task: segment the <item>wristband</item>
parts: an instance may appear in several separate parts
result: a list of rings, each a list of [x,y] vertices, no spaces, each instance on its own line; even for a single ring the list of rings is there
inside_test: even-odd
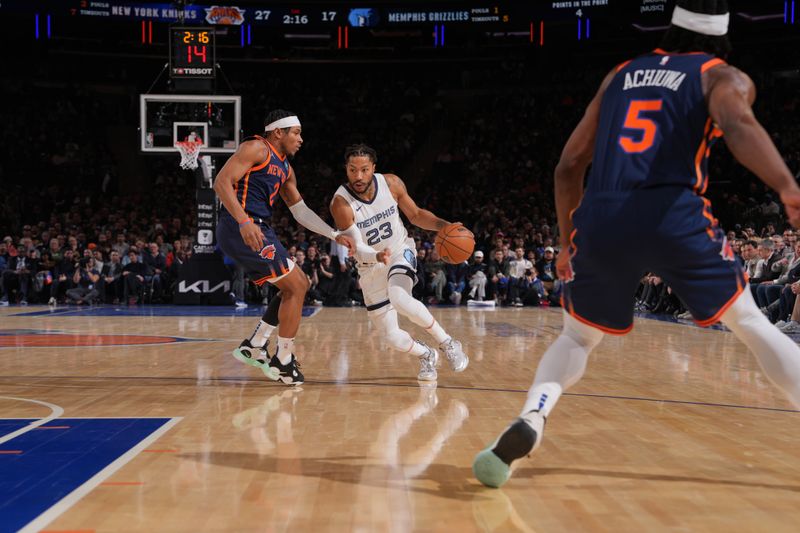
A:
[[[247,219],[243,221],[238,223],[239,228],[241,228],[246,225],[253,222],[252,218],[250,218],[248,217]]]

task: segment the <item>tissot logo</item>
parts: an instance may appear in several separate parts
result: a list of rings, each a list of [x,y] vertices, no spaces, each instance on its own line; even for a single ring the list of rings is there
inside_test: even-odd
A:
[[[174,67],[173,70],[173,74],[178,75],[210,75],[214,72],[212,68],[188,68]]]
[[[186,281],[181,281],[178,287],[179,293],[196,293],[200,294],[207,293],[212,293],[221,290],[225,293],[230,291],[230,281],[223,281],[213,287],[211,287],[209,280],[199,280],[187,285]]]

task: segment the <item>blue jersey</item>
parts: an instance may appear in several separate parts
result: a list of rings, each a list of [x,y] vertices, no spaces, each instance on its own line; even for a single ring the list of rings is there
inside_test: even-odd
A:
[[[709,115],[701,84],[701,74],[710,68],[725,62],[705,53],[671,54],[658,49],[650,53],[636,58],[619,66],[602,99],[597,137],[595,142],[594,155],[586,193],[621,192],[665,186],[678,186],[690,188],[702,195],[707,187],[707,162],[711,146],[722,133],[713,123]]]
[[[273,204],[283,183],[288,179],[290,166],[286,156],[279,156],[272,145],[265,138],[255,136],[244,140],[257,140],[263,142],[268,151],[266,160],[262,163],[249,169],[243,178],[235,184],[235,194],[240,205],[249,216],[261,218],[266,221],[271,217]],[[222,212],[229,215],[227,209]]]

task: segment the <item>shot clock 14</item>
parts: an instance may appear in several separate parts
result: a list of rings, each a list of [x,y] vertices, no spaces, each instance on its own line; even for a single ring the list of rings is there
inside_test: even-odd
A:
[[[207,28],[172,27],[170,31],[170,72],[172,77],[187,78],[213,78],[215,74],[215,46],[213,29]]]

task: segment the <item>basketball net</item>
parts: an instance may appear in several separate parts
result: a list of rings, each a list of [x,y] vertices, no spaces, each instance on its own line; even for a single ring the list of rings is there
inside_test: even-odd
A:
[[[198,168],[198,159],[201,145],[202,147],[202,139],[192,132],[184,141],[179,141],[174,144],[175,148],[180,152],[181,158],[180,167],[183,169],[192,170]]]

